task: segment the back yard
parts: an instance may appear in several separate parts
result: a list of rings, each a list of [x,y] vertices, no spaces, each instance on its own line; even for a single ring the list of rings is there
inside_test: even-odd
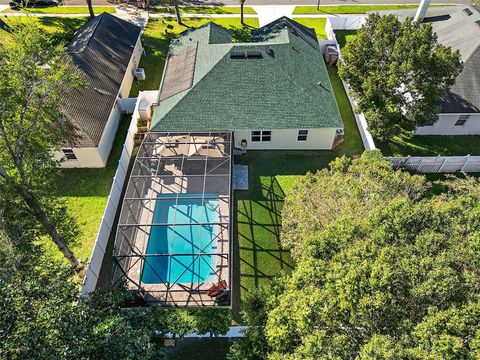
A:
[[[428,136],[430,135],[415,136],[410,132],[401,129],[399,134],[390,140],[385,142],[375,141],[376,145],[382,152],[385,156],[447,156],[476,155],[480,155],[480,136],[476,135],[454,136]]]
[[[290,272],[293,265],[289,252],[280,248],[279,238],[281,229],[281,213],[285,196],[291,189],[297,179],[309,171],[314,172],[325,167],[338,156],[345,155],[351,156],[361,154],[364,150],[361,139],[350,104],[335,68],[329,68],[330,77],[345,128],[345,142],[332,151],[249,151],[247,155],[237,156],[234,163],[249,165],[249,191],[235,191],[235,215],[234,258],[239,259],[234,266],[234,284],[238,284],[234,289],[233,316],[235,321],[241,321],[239,314],[242,299],[247,292],[265,285],[281,272]]]

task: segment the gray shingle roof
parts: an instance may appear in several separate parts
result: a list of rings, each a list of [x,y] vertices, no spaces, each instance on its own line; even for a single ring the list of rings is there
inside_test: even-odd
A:
[[[480,26],[475,22],[480,21],[480,7],[463,5],[452,7],[437,7],[429,8],[424,22],[431,24],[433,29],[438,37],[438,41],[443,44],[450,47],[454,50],[459,50],[464,64],[464,68],[457,78],[455,83],[447,94],[442,97],[442,113],[475,113],[480,112]],[[416,9],[406,9],[408,10],[385,11],[378,12],[383,15],[392,13],[398,15],[403,19],[414,16]],[[463,10],[467,8],[473,13],[469,15]]]
[[[343,125],[323,57],[320,52],[318,42],[312,31],[293,21],[286,18],[282,18],[252,33],[255,42],[247,43],[230,43],[230,37],[225,36],[227,30],[211,22],[193,31],[188,31],[170,45],[170,56],[194,44],[198,45],[192,86],[188,89],[161,101],[155,111],[152,126],[153,131],[213,131],[246,129],[341,128]],[[262,58],[230,58],[232,53],[248,54],[250,52],[260,53]]]
[[[65,94],[62,99],[62,108],[66,118],[76,127],[78,139],[75,140],[75,147],[97,147],[100,140],[114,104],[136,43],[141,31],[141,28],[117,17],[104,13],[89,21],[76,32],[67,50],[73,62],[79,70],[82,77],[86,84],[86,88],[75,90]]]

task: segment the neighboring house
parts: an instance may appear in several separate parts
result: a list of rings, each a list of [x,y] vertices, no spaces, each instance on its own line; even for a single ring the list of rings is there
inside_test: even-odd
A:
[[[343,140],[343,125],[323,57],[314,30],[284,17],[252,32],[252,43],[232,43],[232,34],[221,26],[211,23],[182,33],[179,39],[172,41],[160,88],[158,104],[153,117],[151,131],[183,132],[230,131],[234,132],[234,147],[246,149],[329,149]]]
[[[419,135],[467,135],[480,134],[480,7],[466,6],[428,8],[426,15],[423,20],[424,23],[430,23],[437,36],[439,42],[455,50],[459,50],[464,66],[463,71],[459,74],[453,87],[441,99],[441,111],[436,122],[432,125],[419,127],[415,133]],[[392,12],[403,18],[409,16],[414,17],[415,9],[410,10],[403,10]],[[381,14],[393,13],[386,11],[382,11]],[[427,2],[421,4],[428,6]]]
[[[73,144],[56,153],[57,158],[64,158],[63,167],[89,167],[96,168],[105,166],[111,149],[123,110],[117,100],[128,97],[134,78],[134,72],[139,62],[143,50],[140,38],[141,28],[117,17],[104,13],[89,21],[78,30],[68,47],[68,53],[78,69],[86,87],[69,92],[62,98],[62,107],[65,117],[76,129],[76,137]]]

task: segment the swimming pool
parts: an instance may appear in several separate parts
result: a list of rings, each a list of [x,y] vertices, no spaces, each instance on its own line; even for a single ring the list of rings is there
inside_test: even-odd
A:
[[[215,282],[215,268],[216,257],[211,255],[196,256],[200,253],[217,253],[217,242],[215,238],[218,227],[210,224],[202,225],[198,224],[218,221],[218,212],[219,200],[214,198],[208,199],[202,201],[201,194],[160,194],[155,206],[153,218],[153,224],[182,224],[184,225],[152,226],[148,242],[146,254],[170,254],[170,256],[156,256],[146,257],[142,275],[142,282],[147,284],[166,283],[189,284],[194,283]]]

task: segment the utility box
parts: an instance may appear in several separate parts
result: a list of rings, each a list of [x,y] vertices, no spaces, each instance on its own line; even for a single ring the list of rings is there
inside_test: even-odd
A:
[[[146,79],[144,68],[139,68],[139,67],[135,69],[134,74],[135,78],[138,80],[142,81]]]
[[[325,62],[329,65],[331,66],[336,64],[339,58],[339,54],[336,46],[334,45],[329,45],[327,46],[326,46],[324,54]]]
[[[152,107],[146,99],[144,99],[140,101],[138,108],[138,112],[142,120],[150,120],[152,116]]]

